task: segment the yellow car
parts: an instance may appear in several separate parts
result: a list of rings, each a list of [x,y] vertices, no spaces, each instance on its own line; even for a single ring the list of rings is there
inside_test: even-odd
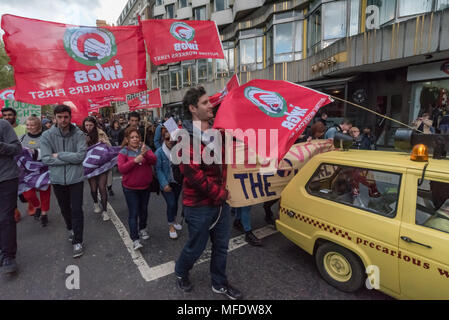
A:
[[[289,239],[314,257],[321,276],[330,284],[343,291],[352,292],[365,285],[399,299],[449,299],[449,159],[438,160],[430,158],[423,162],[411,161],[410,154],[398,152],[350,150],[329,152],[315,156],[306,164],[284,190],[281,195],[279,218],[276,222],[278,230]]]

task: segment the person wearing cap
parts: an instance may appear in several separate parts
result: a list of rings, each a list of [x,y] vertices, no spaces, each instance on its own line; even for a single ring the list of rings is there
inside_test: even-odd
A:
[[[51,120],[47,118],[46,118],[42,120],[42,130],[45,131],[51,128],[52,126],[53,125]]]

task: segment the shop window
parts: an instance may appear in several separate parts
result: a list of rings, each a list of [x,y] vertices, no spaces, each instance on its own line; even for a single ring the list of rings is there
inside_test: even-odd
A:
[[[449,184],[443,182],[424,180],[422,184],[418,186],[417,195],[416,212],[415,223],[421,226],[434,229],[447,233],[449,233]]]
[[[197,20],[205,20],[207,19],[206,14],[206,6],[202,6],[194,9],[194,19]]]
[[[374,213],[393,219],[396,215],[400,188],[401,175],[396,173],[346,166],[326,164],[322,164],[316,171],[306,186],[307,193],[328,200]]]
[[[380,25],[384,24],[394,19],[396,15],[396,0],[387,0],[389,1],[381,0],[368,0],[367,3],[368,6],[373,5],[379,7],[380,23]]]
[[[227,0],[216,0],[214,1],[215,7],[215,11],[221,11],[225,10],[229,8],[229,1]]]
[[[164,72],[159,74],[159,84],[162,92],[166,93],[170,91],[169,82],[169,76],[168,72]]]
[[[179,0],[179,8],[183,8],[188,6],[188,0]]]
[[[420,14],[428,12],[430,12],[432,9],[433,0],[412,0],[414,1],[406,0],[399,0],[399,15],[400,17],[413,15]]]
[[[173,19],[174,17],[174,4],[170,4],[172,5],[167,5],[166,7],[167,19]]]
[[[345,37],[346,35],[346,12],[347,6],[346,1],[335,1],[323,5],[323,23],[324,21],[323,30],[323,39],[326,40]]]
[[[447,8],[449,8],[449,0],[438,0],[437,6],[437,10],[443,10]]]

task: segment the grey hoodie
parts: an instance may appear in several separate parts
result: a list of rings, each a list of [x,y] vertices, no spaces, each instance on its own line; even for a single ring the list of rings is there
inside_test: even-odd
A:
[[[70,125],[70,130],[65,136],[57,126],[53,126],[42,134],[40,143],[41,145],[41,152],[42,162],[50,167],[50,180],[52,184],[67,185],[78,183],[84,180],[84,175],[83,162],[85,158],[87,149],[86,138],[83,132],[74,125]],[[54,153],[58,154],[57,158],[52,157]]]
[[[19,170],[15,161],[14,156],[21,154],[22,149],[21,145],[16,135],[12,126],[6,120],[0,119],[0,182],[14,179],[19,176]]]

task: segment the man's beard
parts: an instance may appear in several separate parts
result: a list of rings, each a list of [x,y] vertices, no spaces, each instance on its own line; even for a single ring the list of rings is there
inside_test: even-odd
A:
[[[13,126],[16,124],[16,119],[12,119],[10,118],[6,120]]]

